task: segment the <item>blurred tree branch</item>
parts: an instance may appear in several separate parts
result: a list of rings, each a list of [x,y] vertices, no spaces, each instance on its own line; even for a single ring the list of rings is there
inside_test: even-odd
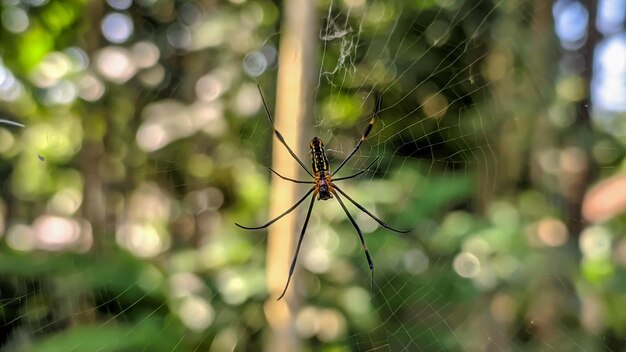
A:
[[[297,155],[303,155],[304,143],[302,136],[304,126],[310,126],[311,114],[313,107],[311,89],[313,76],[315,72],[316,28],[316,17],[315,2],[304,0],[291,0],[284,3],[284,17],[281,33],[279,65],[277,89],[277,104],[274,124]],[[295,311],[297,310],[297,303],[292,293],[297,287],[297,277],[282,301],[276,301],[285,284],[293,251],[294,238],[298,227],[297,216],[288,216],[270,227],[267,254],[267,279],[270,295],[265,307],[266,316],[271,328],[271,334],[265,350],[274,352],[299,350],[299,343],[294,330]],[[275,217],[297,201],[297,192],[300,188],[296,184],[280,180],[277,176],[273,176],[271,190],[270,219]],[[273,151],[273,167],[288,177],[297,177],[298,173],[302,174],[300,167],[278,140],[274,138]]]

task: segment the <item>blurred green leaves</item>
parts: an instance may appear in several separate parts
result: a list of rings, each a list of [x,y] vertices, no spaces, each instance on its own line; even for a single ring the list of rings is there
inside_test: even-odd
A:
[[[22,9],[29,19],[21,31],[17,25],[0,27],[0,112],[3,118],[24,123],[25,129],[0,128],[1,188],[0,309],[4,331],[0,343],[17,351],[132,351],[261,350],[272,328],[264,310],[267,299],[264,232],[244,233],[232,224],[267,220],[271,134],[253,83],[243,70],[245,58],[254,53],[264,74],[258,78],[270,92],[275,71],[280,4],[271,1],[179,2],[169,0],[95,3],[76,1],[14,1],[1,4],[2,14]],[[316,85],[315,128],[306,128],[306,136],[330,134],[327,144],[334,162],[347,155],[373,110],[374,93],[382,92],[384,108],[367,142],[348,166],[358,171],[377,156],[380,164],[341,187],[392,227],[412,229],[408,235],[391,234],[353,206],[348,206],[364,232],[376,266],[374,293],[369,291],[369,273],[357,235],[336,202],[320,202],[314,212],[293,289],[303,297],[301,308],[293,310],[293,333],[303,340],[303,349],[328,351],[377,350],[599,349],[606,336],[626,337],[623,277],[626,264],[623,214],[597,225],[569,218],[566,191],[588,186],[560,182],[583,149],[569,145],[578,135],[571,127],[577,107],[563,105],[563,78],[552,77],[560,68],[553,42],[547,53],[539,47],[552,39],[549,5],[525,2],[412,1],[327,1],[320,4],[319,46],[323,49]],[[623,169],[621,140],[594,135],[593,155],[603,164],[595,177],[604,178]],[[132,32],[122,43],[108,43],[101,22],[111,12],[133,20]],[[575,85],[579,94],[584,82],[578,77]]]
[[[55,47],[54,38],[49,32],[38,26],[36,26],[23,34],[23,40],[16,42],[16,46],[15,50],[17,62],[20,68],[26,72],[29,72]]]
[[[139,325],[123,324],[108,326],[97,325],[95,326],[83,325],[52,336],[26,349],[29,352],[59,352],[66,351],[69,346],[76,351],[121,351],[142,349],[149,345],[151,351],[171,351],[176,349],[177,341],[174,335],[164,334],[162,326],[165,322],[159,320],[155,317],[146,316]]]

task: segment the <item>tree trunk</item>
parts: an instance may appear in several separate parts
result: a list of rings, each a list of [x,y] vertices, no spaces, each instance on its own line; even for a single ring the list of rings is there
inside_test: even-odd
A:
[[[317,33],[315,1],[306,0],[289,0],[284,2],[284,18],[281,31],[276,114],[274,123],[296,155],[305,156],[303,130],[309,131],[313,104],[312,99],[312,85],[314,74]],[[281,301],[276,301],[285,285],[294,250],[295,236],[299,233],[300,227],[296,215],[290,215],[269,227],[267,258],[267,280],[270,295],[265,306],[265,312],[271,331],[265,350],[275,352],[300,350],[294,322],[299,302],[295,294],[298,280],[295,274],[288,292]],[[296,202],[303,190],[295,184],[281,180],[274,175],[272,179],[270,206],[270,218],[276,217]],[[273,168],[288,177],[302,177],[304,172],[279,141],[274,137],[273,154]],[[302,158],[306,166],[308,158]]]

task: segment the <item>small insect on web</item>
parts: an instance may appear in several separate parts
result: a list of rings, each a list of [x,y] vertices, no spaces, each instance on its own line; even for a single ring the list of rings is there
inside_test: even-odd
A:
[[[277,138],[285,147],[291,155],[313,179],[312,181],[301,181],[282,176],[277,172],[270,168],[272,172],[282,179],[296,183],[307,184],[313,184],[312,188],[290,208],[264,225],[256,227],[249,227],[235,224],[241,228],[249,230],[256,230],[266,228],[298,207],[308,196],[312,194],[311,200],[291,264],[287,281],[284,289],[278,299],[279,300],[284,296],[288,288],[297,260],[306,229],[310,218],[316,196],[318,200],[327,200],[335,197],[357,232],[368,263],[371,275],[371,288],[373,292],[374,274],[374,265],[362,233],[358,225],[348,210],[338,193],[345,197],[360,210],[365,213],[385,228],[398,233],[408,233],[410,230],[397,230],[388,225],[354,200],[338,187],[335,182],[354,178],[365,172],[377,161],[378,157],[363,170],[353,175],[333,179],[334,175],[354,156],[370,133],[380,111],[382,103],[381,95],[377,98],[375,111],[362,136],[348,156],[342,161],[335,171],[331,173],[323,142],[317,137],[313,137],[310,143],[310,147],[313,173],[309,171],[303,163],[287,144],[282,135],[274,126],[272,116],[259,85],[257,85],[267,116]]]

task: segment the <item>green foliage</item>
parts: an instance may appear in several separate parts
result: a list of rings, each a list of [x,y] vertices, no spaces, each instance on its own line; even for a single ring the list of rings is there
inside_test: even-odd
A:
[[[333,167],[349,153],[374,109],[375,95],[383,95],[383,108],[364,146],[340,173],[359,172],[377,156],[381,159],[362,176],[344,182],[341,189],[394,227],[411,229],[406,236],[389,232],[354,207],[349,208],[364,233],[375,263],[374,292],[369,292],[369,272],[357,234],[336,201],[317,203],[292,287],[301,300],[294,305],[292,331],[305,351],[412,350],[623,350],[626,333],[624,216],[619,213],[597,225],[580,213],[583,190],[624,170],[624,140],[579,122],[580,101],[571,94],[585,92],[583,75],[560,76],[561,54],[550,28],[551,6],[530,1],[494,1],[416,0],[412,1],[320,1],[319,58],[312,84],[315,88],[314,127],[304,128],[305,140],[316,134],[325,139]],[[0,128],[0,282],[1,350],[13,351],[258,351],[264,349],[279,317],[269,316],[266,269],[266,232],[243,232],[232,223],[254,224],[266,222],[270,188],[282,185],[269,183],[272,135],[255,87],[256,78],[273,103],[277,43],[283,3],[268,1],[190,2],[138,0],[130,4],[76,1],[9,1],[0,5],[1,14],[26,13],[28,20],[23,29],[0,22],[0,117],[25,124],[24,128],[4,123]],[[260,52],[267,64],[261,77],[248,77],[243,65]],[[113,12],[134,24],[125,39],[123,22],[104,30],[104,18]],[[582,167],[590,171],[579,179],[571,176]]]
[[[169,338],[163,335],[161,326],[163,322],[157,321],[153,318],[148,317],[139,325],[101,326],[81,326],[53,336],[38,343],[27,351],[37,352],[44,351],[48,352],[65,351],[70,346],[77,351],[122,351],[140,349],[149,346],[152,351],[170,351],[176,347],[175,343]]]

